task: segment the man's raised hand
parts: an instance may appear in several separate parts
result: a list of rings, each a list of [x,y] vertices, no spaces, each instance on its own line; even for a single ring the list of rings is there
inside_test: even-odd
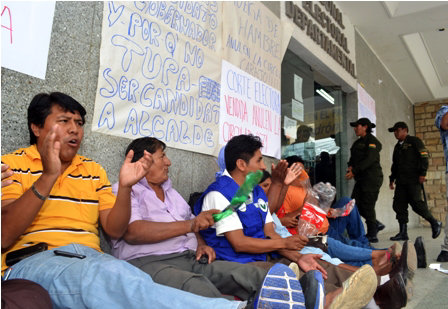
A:
[[[53,176],[57,178],[61,172],[61,161],[60,157],[61,143],[60,138],[61,134],[59,133],[61,129],[58,124],[55,124],[46,135],[42,145],[39,150],[43,167],[43,173],[49,175]]]
[[[125,160],[120,170],[119,179],[119,185],[127,187],[131,187],[143,178],[147,174],[149,169],[153,162],[152,154],[144,150],[144,154],[142,158],[135,162],[131,162],[134,155],[134,151],[130,150],[126,156]]]
[[[276,164],[278,165],[274,165],[272,162],[271,171],[271,178],[273,183],[276,182],[283,183],[287,174],[288,166],[288,164],[286,160],[281,160]]]
[[[293,181],[299,177],[303,170],[303,166],[301,163],[297,162],[295,163],[293,163],[287,170],[286,176],[284,179],[284,184],[286,185],[290,185]]]

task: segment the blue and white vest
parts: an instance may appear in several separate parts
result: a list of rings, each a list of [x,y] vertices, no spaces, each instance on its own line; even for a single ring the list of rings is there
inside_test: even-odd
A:
[[[245,236],[249,237],[265,239],[264,228],[267,213],[269,210],[266,196],[262,188],[258,185],[254,188],[252,201],[246,201],[246,207],[243,205],[237,212],[243,227],[243,232]],[[255,254],[239,252],[235,252],[231,245],[225,237],[216,235],[216,229],[211,227],[207,229],[199,232],[208,245],[214,249],[216,253],[216,259],[221,260],[225,260],[246,263],[256,261],[266,261],[267,257],[266,253],[260,254]],[[226,176],[221,176],[206,189],[194,206],[194,212],[197,216],[202,210],[203,199],[210,191],[218,191],[226,197],[229,203],[239,188],[238,184],[230,177]]]

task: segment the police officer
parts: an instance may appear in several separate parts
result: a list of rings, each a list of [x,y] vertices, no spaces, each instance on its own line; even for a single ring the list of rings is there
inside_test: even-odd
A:
[[[382,169],[380,165],[380,153],[382,146],[376,137],[371,134],[372,130],[376,126],[367,118],[361,118],[354,122],[349,123],[354,129],[355,134],[359,137],[353,144],[350,150],[351,154],[346,175],[344,176],[348,179],[355,178],[355,185],[352,194],[352,196],[356,201],[361,216],[365,218],[367,227],[367,237],[370,243],[374,243],[378,242],[377,231],[384,229],[384,225],[376,220],[375,206],[383,179]]]
[[[389,186],[392,191],[395,188],[393,204],[393,209],[396,213],[396,218],[398,221],[400,230],[398,234],[390,238],[390,240],[408,240],[407,228],[408,218],[408,204],[410,204],[414,212],[430,222],[432,229],[432,237],[437,238],[441,231],[442,223],[436,220],[432,215],[422,197],[422,189],[428,167],[428,152],[423,143],[418,137],[408,135],[408,125],[404,122],[396,122],[394,126],[388,129],[389,132],[394,132],[395,137],[398,141],[394,148]]]

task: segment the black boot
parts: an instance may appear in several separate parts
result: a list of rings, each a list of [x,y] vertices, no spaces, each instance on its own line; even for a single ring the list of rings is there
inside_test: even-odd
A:
[[[430,222],[432,231],[432,238],[435,239],[440,235],[442,228],[442,222],[438,221],[434,218],[429,219],[431,220],[427,220]]]
[[[396,241],[403,240],[408,240],[407,228],[407,224],[401,224],[400,222],[399,226],[400,230],[398,234],[392,237],[390,237],[390,240]]]
[[[379,221],[377,220],[376,219],[377,227],[377,231],[379,232],[385,228],[385,225]]]
[[[367,232],[366,236],[370,243],[376,243],[378,242],[377,233],[377,223],[375,222],[372,224],[367,224],[367,228],[368,232]]]

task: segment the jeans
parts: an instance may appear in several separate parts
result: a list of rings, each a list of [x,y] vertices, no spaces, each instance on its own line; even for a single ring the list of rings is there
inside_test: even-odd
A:
[[[372,262],[372,249],[351,246],[343,243],[330,237],[327,238],[328,248],[328,253],[331,257],[335,257],[341,259],[344,263],[356,266],[361,266],[365,264],[373,265]]]
[[[349,215],[344,217],[330,218],[329,219],[330,226],[328,230],[327,235],[346,244],[353,246],[361,247],[366,248],[371,248],[367,239],[361,217],[357,208],[356,204]],[[347,204],[351,199],[347,197],[343,197],[338,200],[331,208],[340,208]],[[347,229],[348,238],[344,235]]]
[[[441,249],[445,251],[448,251],[448,212],[446,213],[445,222],[445,227],[444,232],[445,230],[445,235],[444,240],[441,246]],[[446,192],[447,202],[448,200],[448,173],[445,174],[446,186]]]
[[[238,308],[240,303],[220,298],[207,298],[155,283],[150,276],[127,262],[116,259],[110,255],[101,253],[91,248],[77,244],[71,244],[56,249],[86,255],[84,259],[56,256],[52,250],[36,254],[21,261],[13,266],[9,276],[10,279],[17,278],[27,279],[38,283],[48,291],[55,308],[125,308],[208,308]]]
[[[328,253],[324,252],[322,249],[314,247],[305,246],[302,250],[298,251],[302,254],[318,254],[322,255],[321,260],[322,260],[337,266],[338,265],[344,263],[340,259],[335,257],[331,257]]]

